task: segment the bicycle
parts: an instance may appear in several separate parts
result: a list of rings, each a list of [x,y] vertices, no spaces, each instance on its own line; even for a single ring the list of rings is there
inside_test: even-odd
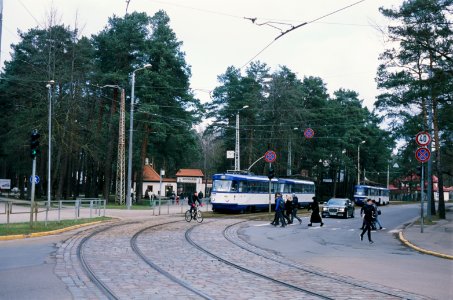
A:
[[[196,220],[199,224],[200,223],[203,221],[203,217],[198,205],[196,205],[194,210],[190,211],[190,209],[188,209],[185,213],[185,219],[187,222],[191,222],[192,219]]]

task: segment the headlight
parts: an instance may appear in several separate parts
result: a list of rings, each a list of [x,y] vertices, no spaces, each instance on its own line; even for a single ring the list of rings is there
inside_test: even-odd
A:
[[[339,208],[338,211],[340,212],[344,212],[345,210],[345,208]]]
[[[328,209],[328,207],[323,207],[322,209],[323,211],[327,211]]]

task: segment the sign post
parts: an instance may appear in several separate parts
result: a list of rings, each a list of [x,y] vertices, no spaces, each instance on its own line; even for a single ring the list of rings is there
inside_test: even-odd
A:
[[[431,153],[430,149],[426,148],[431,142],[431,137],[428,132],[422,131],[417,134],[415,138],[416,142],[420,147],[416,150],[415,155],[416,159],[421,163],[421,181],[420,185],[421,197],[421,233],[425,232],[424,231],[424,175],[424,163],[429,161]],[[429,188],[428,191],[429,193]],[[428,204],[429,206],[429,201]]]
[[[269,172],[268,176],[269,180],[269,218],[271,215],[271,194],[272,192],[271,187],[271,183],[272,179],[274,176],[274,171],[272,167],[272,162],[274,162],[275,161],[277,157],[275,152],[271,150],[268,150],[264,155],[264,157],[265,161],[269,163]]]

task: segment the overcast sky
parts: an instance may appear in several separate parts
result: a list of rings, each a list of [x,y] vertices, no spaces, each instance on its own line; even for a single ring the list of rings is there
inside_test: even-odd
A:
[[[203,102],[209,101],[209,92],[218,85],[217,76],[224,73],[228,66],[242,67],[280,34],[281,30],[265,25],[259,26],[255,24],[269,21],[291,24],[289,25],[270,23],[285,31],[304,22],[310,23],[296,29],[281,37],[256,58],[265,63],[274,71],[281,65],[285,65],[303,79],[304,76],[317,76],[323,79],[327,86],[329,94],[340,88],[350,89],[358,92],[365,105],[372,108],[377,92],[375,80],[379,54],[384,50],[384,37],[376,30],[376,26],[386,27],[388,20],[384,19],[378,11],[378,7],[395,8],[401,6],[402,0],[366,0],[355,5],[359,0],[172,0],[165,1],[141,0],[130,0],[128,12],[136,11],[145,12],[151,16],[160,9],[165,10],[171,19],[171,27],[183,45],[182,49],[186,54],[186,60],[192,69],[191,87]],[[3,28],[0,66],[3,67],[4,60],[10,60],[10,44],[19,42],[17,30],[25,31],[36,26],[44,28],[52,6],[57,12],[58,18],[63,23],[72,27],[77,23],[82,35],[89,36],[103,29],[112,15],[123,16],[126,10],[126,0],[3,0]],[[311,21],[349,5],[353,6],[315,22]],[[254,23],[244,17],[257,19]]]

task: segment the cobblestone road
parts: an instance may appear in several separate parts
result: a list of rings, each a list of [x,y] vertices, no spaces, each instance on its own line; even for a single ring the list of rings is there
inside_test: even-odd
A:
[[[111,289],[119,299],[201,299],[201,297],[165,276],[151,267],[132,250],[131,239],[138,231],[145,230],[137,237],[136,245],[148,260],[185,283],[214,299],[321,299],[315,295],[281,285],[279,281],[334,299],[426,299],[420,296],[373,284],[361,282],[361,286],[352,285],[356,280],[336,274],[315,270],[307,265],[296,264],[287,259],[249,244],[238,236],[241,226],[247,226],[253,222],[238,223],[238,219],[206,219],[200,226],[194,223],[176,222],[155,226],[161,223],[181,220],[169,217],[164,219],[131,223],[121,223],[95,235],[86,242],[83,249],[86,262],[99,279]],[[82,267],[77,254],[79,244],[96,229],[91,229],[78,234],[61,244],[57,253],[56,273],[66,285],[76,299],[105,299],[106,297],[90,280]],[[186,231],[194,226],[188,235],[199,246],[240,267],[271,277],[273,281],[240,270],[194,247],[185,238]]]

